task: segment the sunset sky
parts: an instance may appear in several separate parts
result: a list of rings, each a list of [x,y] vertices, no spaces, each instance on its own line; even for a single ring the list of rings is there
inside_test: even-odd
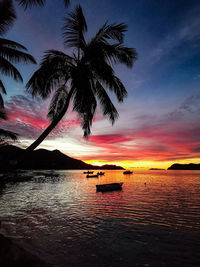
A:
[[[88,25],[88,38],[94,34],[104,22],[117,23],[124,22],[129,26],[125,39],[125,44],[136,49],[138,53],[138,59],[131,70],[119,65],[115,67],[115,71],[124,84],[128,92],[128,96],[122,104],[117,104],[116,98],[111,98],[119,111],[120,117],[113,126],[97,111],[92,129],[92,136],[87,140],[82,137],[83,134],[75,113],[69,112],[47,140],[42,143],[39,148],[45,148],[51,150],[58,149],[69,156],[79,159],[92,164],[117,164],[127,168],[148,168],[152,167],[165,168],[176,162],[183,163],[193,162],[200,163],[200,29],[200,0],[139,0],[103,0],[99,1],[89,0],[71,0],[71,6],[66,10],[60,0],[46,0],[46,5],[42,7],[36,7],[25,11],[16,5],[17,14],[18,18],[11,30],[7,33],[6,38],[19,42],[28,48],[29,53],[33,55],[39,64],[45,50],[54,49],[65,51],[63,45],[61,30],[63,19],[77,4],[81,3]],[[21,72],[24,79],[24,84],[17,83],[7,77],[3,77],[8,94],[5,98],[9,120],[3,122],[3,127],[16,132],[21,136],[19,146],[27,147],[50,123],[46,118],[49,100],[44,101],[39,98],[32,98],[25,90],[25,85],[38,66],[18,64],[18,68]]]

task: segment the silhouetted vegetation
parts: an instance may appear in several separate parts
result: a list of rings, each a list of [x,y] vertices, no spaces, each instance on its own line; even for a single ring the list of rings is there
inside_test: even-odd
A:
[[[19,4],[20,5],[24,7],[26,9],[29,7],[30,8],[35,5],[43,6],[45,2],[45,0],[16,0]],[[70,4],[70,0],[63,0],[64,3],[66,7]],[[60,2],[60,1],[61,0],[57,1]]]
[[[39,69],[33,75],[27,84],[27,90],[34,96],[39,95],[44,99],[48,97],[54,92],[49,109],[48,118],[52,121],[48,128],[41,135],[27,150],[34,150],[47,136],[56,126],[66,113],[70,102],[72,102],[73,110],[77,112],[85,137],[89,136],[91,132],[90,129],[98,103],[101,108],[103,115],[109,119],[113,125],[119,115],[109,96],[106,91],[108,89],[116,95],[118,101],[122,103],[127,92],[123,84],[114,72],[113,67],[116,63],[121,63],[131,68],[137,57],[135,49],[127,47],[123,45],[125,31],[127,30],[127,26],[123,23],[115,24],[105,24],[99,29],[97,33],[90,41],[86,41],[84,35],[87,31],[87,24],[81,6],[77,6],[75,10],[65,19],[65,23],[63,29],[64,46],[74,48],[72,55],[66,54],[60,51],[52,50],[46,51]]]
[[[119,166],[113,165],[95,166],[76,159],[70,157],[62,153],[58,150],[51,151],[44,149],[39,149],[28,153],[23,160],[17,166],[18,169],[34,169],[45,170],[49,169],[53,170],[62,169],[68,170],[67,169],[97,169],[118,170],[123,170],[123,168]],[[2,163],[6,161],[12,163],[17,159],[24,156],[25,150],[15,146],[8,145],[6,146],[0,147],[0,168],[3,164]]]
[[[17,69],[13,64],[14,63],[22,62],[27,63],[32,63],[36,64],[35,59],[29,54],[25,52],[27,49],[22,45],[16,42],[7,39],[2,37],[8,30],[12,25],[16,17],[15,11],[11,0],[4,0],[0,2],[0,70],[1,74],[12,77],[15,81],[24,81],[20,73]],[[4,108],[4,103],[3,99],[2,94],[6,94],[6,89],[1,79],[0,80],[0,120],[4,120],[8,118],[7,117]],[[6,140],[13,139],[11,140],[16,140],[17,136],[16,134],[6,130],[0,129],[0,144]]]
[[[167,169],[170,170],[200,170],[200,164],[196,164],[192,163],[188,164],[180,164],[176,163],[172,165]]]

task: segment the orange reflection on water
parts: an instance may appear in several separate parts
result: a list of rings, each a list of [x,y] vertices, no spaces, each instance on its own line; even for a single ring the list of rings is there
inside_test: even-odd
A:
[[[157,225],[171,227],[193,227],[198,230],[200,217],[197,212],[200,208],[199,198],[200,194],[199,186],[200,188],[200,172],[190,171],[136,171],[130,175],[124,175],[122,171],[106,171],[105,176],[102,176],[97,179],[92,178],[88,179],[83,176],[84,185],[82,189],[86,195],[94,196],[89,200],[93,202],[88,206],[88,197],[84,198],[85,204],[90,209],[87,209],[87,213],[99,216],[109,217],[114,219],[118,218],[126,224],[132,223],[150,225]],[[118,191],[103,193],[94,193],[95,185],[98,184],[112,183],[115,182],[124,182],[122,191]]]

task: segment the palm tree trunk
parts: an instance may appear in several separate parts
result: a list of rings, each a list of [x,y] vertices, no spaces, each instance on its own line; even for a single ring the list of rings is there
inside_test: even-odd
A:
[[[26,147],[26,152],[28,152],[32,151],[46,138],[49,134],[57,125],[63,117],[67,111],[74,89],[72,88],[69,93],[67,97],[66,103],[62,111],[57,118],[54,119],[51,123],[37,139],[27,148]]]
[[[62,117],[60,116],[51,122],[51,123],[38,138],[27,148],[26,149],[27,152],[32,151],[43,141],[56,126],[59,122],[61,120],[65,113],[62,116]]]

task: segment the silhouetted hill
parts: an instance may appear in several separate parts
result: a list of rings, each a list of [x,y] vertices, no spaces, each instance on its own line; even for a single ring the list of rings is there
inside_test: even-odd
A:
[[[116,170],[123,169],[122,167],[113,165],[105,165],[100,167],[91,165],[84,162],[83,161],[72,158],[62,153],[58,150],[51,151],[44,149],[39,149],[32,152],[30,152],[26,155],[24,160],[19,164],[17,168],[20,169],[114,169]],[[25,150],[11,145],[8,145],[0,147],[0,164],[6,161],[13,162],[17,159],[18,159],[22,156],[23,156]]]
[[[124,170],[124,168],[116,165],[104,165],[100,167],[99,168],[99,169],[106,170]]]
[[[194,163],[186,164],[178,164],[176,163],[174,164],[167,169],[170,170],[200,170],[200,164],[192,164]]]

